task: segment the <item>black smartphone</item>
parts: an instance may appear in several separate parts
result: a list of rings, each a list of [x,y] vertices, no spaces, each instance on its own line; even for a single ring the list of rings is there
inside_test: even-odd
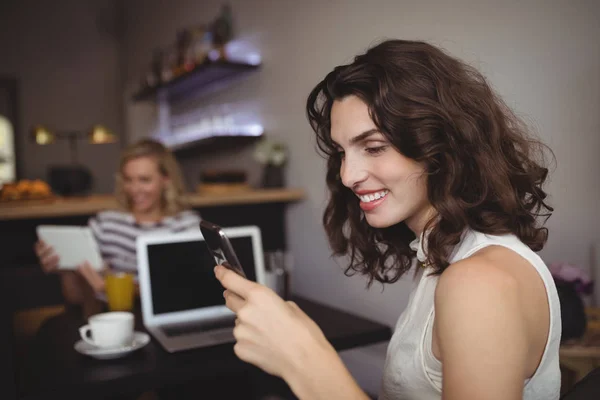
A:
[[[235,272],[245,278],[247,278],[232,246],[229,240],[220,226],[204,220],[201,220],[200,225],[200,229],[205,242],[217,265],[221,265]]]

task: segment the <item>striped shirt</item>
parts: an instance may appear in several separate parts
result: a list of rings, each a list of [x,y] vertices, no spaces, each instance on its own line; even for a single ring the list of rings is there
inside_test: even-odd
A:
[[[168,216],[157,222],[148,222],[138,223],[131,213],[116,211],[102,211],[89,220],[89,225],[97,242],[103,259],[111,270],[133,273],[137,276],[136,240],[138,236],[153,233],[176,233],[198,228],[200,218],[198,214],[191,210],[184,210],[173,216]]]

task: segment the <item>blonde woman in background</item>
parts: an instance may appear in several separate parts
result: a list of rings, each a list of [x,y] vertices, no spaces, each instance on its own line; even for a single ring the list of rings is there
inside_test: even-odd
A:
[[[104,291],[104,271],[121,271],[137,275],[136,239],[139,235],[157,231],[177,233],[197,227],[200,219],[198,214],[187,208],[185,198],[185,188],[179,166],[172,153],[159,142],[149,139],[144,139],[127,147],[122,153],[116,178],[116,187],[115,194],[121,209],[102,211],[90,219],[89,225],[97,241],[107,270],[100,272],[96,271],[86,262],[79,266],[76,271],[60,271],[63,295],[68,304],[83,304],[88,294],[101,295]],[[46,274],[58,272],[59,259],[51,247],[39,240],[35,245],[35,251]]]

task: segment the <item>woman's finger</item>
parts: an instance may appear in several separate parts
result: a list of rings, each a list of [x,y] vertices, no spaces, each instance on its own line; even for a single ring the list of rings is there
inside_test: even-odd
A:
[[[253,361],[254,355],[255,352],[251,350],[252,346],[248,343],[242,340],[236,340],[233,350],[237,357],[241,359],[242,361],[251,362]]]
[[[34,248],[37,250],[43,250],[45,248],[49,247],[44,241],[40,240],[39,240],[34,244]]]
[[[49,264],[53,260],[58,258],[58,254],[57,256],[54,252],[50,252],[40,257],[40,263],[43,265]]]
[[[251,341],[252,339],[251,333],[250,331],[245,324],[241,323],[238,323],[233,330],[233,334],[237,342],[238,341]]]
[[[226,290],[223,294],[226,301],[226,306],[232,311],[237,314],[241,308],[245,305],[246,301],[235,293],[230,290]]]
[[[44,244],[41,245],[36,245],[35,250],[36,254],[39,258],[43,258],[55,252],[51,246],[47,246]]]
[[[220,265],[215,267],[214,271],[216,277],[221,283],[225,289],[232,291],[242,298],[247,298],[248,293],[259,284],[255,283],[246,279],[234,272]]]
[[[55,254],[53,252],[51,253],[40,260],[40,264],[41,264],[43,270],[48,273],[48,272],[52,272],[56,270],[58,266],[59,262],[59,256]]]

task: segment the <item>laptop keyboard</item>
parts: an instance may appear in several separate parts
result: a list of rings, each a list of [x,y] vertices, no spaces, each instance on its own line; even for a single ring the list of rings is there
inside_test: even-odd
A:
[[[235,325],[235,319],[219,319],[212,321],[203,321],[202,323],[184,324],[179,325],[162,326],[161,328],[167,337],[173,337],[216,330],[220,329],[229,328],[233,328]]]

